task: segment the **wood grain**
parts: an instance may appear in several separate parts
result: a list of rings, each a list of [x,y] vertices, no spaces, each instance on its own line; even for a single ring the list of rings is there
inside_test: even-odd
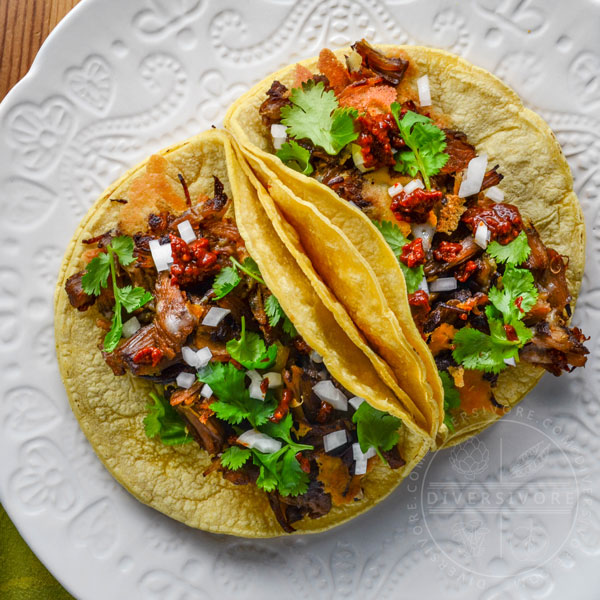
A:
[[[77,4],[80,0],[0,0],[0,101],[8,92],[27,72],[41,45],[51,31],[66,14],[70,10]]]

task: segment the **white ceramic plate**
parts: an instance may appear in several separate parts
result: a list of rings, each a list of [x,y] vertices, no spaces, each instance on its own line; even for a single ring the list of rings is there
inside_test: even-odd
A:
[[[264,0],[249,2],[230,0],[84,0],[58,27],[41,50],[30,73],[4,101],[0,110],[0,487],[2,503],[31,547],[65,586],[81,599],[333,598],[562,599],[598,599],[600,539],[600,414],[598,410],[599,240],[596,225],[600,177],[600,10],[599,1],[451,0]],[[383,42],[419,42],[449,49],[500,75],[549,121],[568,156],[588,223],[588,266],[575,320],[591,335],[588,368],[558,379],[547,376],[521,407],[476,440],[426,460],[399,490],[369,513],[326,534],[257,542],[217,536],[189,529],[138,503],[115,483],[92,452],[69,409],[53,355],[52,296],[60,258],[80,218],[102,189],[126,169],[155,150],[220,122],[227,106],[254,81],[296,59],[313,55],[323,46],[338,47],[363,37]]]

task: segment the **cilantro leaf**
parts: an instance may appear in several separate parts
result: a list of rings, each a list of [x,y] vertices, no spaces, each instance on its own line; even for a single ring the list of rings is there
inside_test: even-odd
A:
[[[251,450],[237,446],[231,446],[224,451],[220,459],[223,466],[231,470],[237,470],[242,467],[251,456]]]
[[[256,483],[258,487],[268,492],[277,489],[282,496],[295,496],[305,493],[308,488],[309,476],[302,470],[298,461],[295,456],[296,452],[291,446],[284,446],[278,451],[271,454],[265,454],[253,449],[252,454],[254,464],[259,467],[259,476]]]
[[[133,254],[134,248],[134,243],[132,238],[128,236],[120,236],[111,240],[110,246],[111,248],[117,256],[120,264],[124,266],[127,266],[136,260]]]
[[[452,377],[445,371],[440,371],[439,375],[442,382],[444,394],[444,410],[445,414],[444,418],[444,422],[450,431],[454,432],[455,430],[453,421],[449,411],[458,408],[461,402],[459,392],[456,388]]]
[[[118,293],[120,302],[126,311],[130,313],[139,308],[154,298],[151,293],[140,287],[133,288],[132,286],[125,286],[120,288]]]
[[[165,398],[154,393],[150,393],[150,397],[153,402],[146,405],[147,413],[143,420],[145,432],[148,438],[153,438],[158,436],[161,442],[166,445],[178,445],[188,443],[192,441],[192,437],[188,435],[187,430],[183,421],[177,412],[165,399]]]
[[[215,298],[220,299],[227,295],[230,292],[241,282],[241,278],[238,273],[236,267],[224,267],[217,275],[213,283],[213,288],[216,294]]]
[[[251,257],[247,257],[243,262],[244,263],[240,263],[233,257],[229,258],[233,264],[239,269],[260,283],[266,285],[263,279],[262,279],[260,271],[256,262]]]
[[[282,318],[284,319],[282,327],[284,332],[291,337],[296,337],[298,333],[294,325],[286,315],[277,299],[274,295],[270,295],[265,302],[264,305],[265,312],[269,319],[269,323],[273,328],[279,323]]]
[[[287,132],[289,136],[298,139],[308,139],[331,155],[336,155],[343,147],[357,138],[359,133],[354,130],[354,119],[359,115],[355,109],[347,108],[340,108],[337,98],[332,90],[325,92],[323,81],[316,84],[313,79],[303,83],[302,88],[293,88],[290,97],[292,104],[281,108],[282,123],[287,126]]]
[[[259,430],[271,437],[281,439],[294,449],[296,453],[305,450],[310,450],[314,447],[310,445],[301,444],[294,442],[291,437],[291,428],[293,424],[293,419],[291,413],[288,413],[285,418],[278,423],[276,423],[269,421],[260,427]]]
[[[499,263],[507,263],[511,265],[517,265],[526,261],[531,252],[526,233],[522,230],[517,237],[506,245],[501,245],[495,240],[489,243],[486,250],[488,254],[494,258]]]
[[[109,257],[108,253],[102,253],[90,261],[86,267],[86,271],[81,280],[83,291],[88,294],[93,295],[99,295],[101,291],[101,288],[106,287],[110,269]]]
[[[501,290],[496,287],[491,288],[488,294],[489,299],[492,303],[502,314],[506,323],[515,320],[520,319],[537,303],[538,293],[537,288],[535,287],[533,275],[529,270],[517,268],[510,264],[506,268],[502,278],[503,289]]]
[[[399,227],[393,223],[388,221],[373,221],[373,223],[380,232],[398,259],[401,256],[403,247],[410,242],[402,233]],[[407,288],[409,294],[413,293],[419,288],[424,276],[424,270],[423,265],[411,268],[399,260],[399,264],[403,272]]]
[[[276,156],[291,168],[305,175],[310,175],[314,170],[310,162],[311,154],[309,150],[301,146],[294,140],[290,140],[290,142],[285,142],[276,153]]]
[[[397,162],[394,170],[414,176],[420,172],[427,189],[431,189],[429,177],[437,174],[446,163],[449,157],[444,151],[446,147],[446,141],[444,132],[433,124],[430,118],[408,110],[402,119],[400,117],[401,105],[395,102],[391,106],[391,111],[396,121],[402,137],[410,149],[409,151],[402,151],[397,154]]]
[[[254,369],[258,368],[262,369],[270,367],[274,364],[277,352],[277,346],[274,344],[267,348],[264,341],[257,333],[251,332],[246,333],[245,322],[245,318],[242,316],[242,330],[240,340],[235,339],[227,341],[226,348],[231,357],[248,369]]]
[[[352,419],[357,427],[358,442],[363,453],[366,453],[369,448],[374,447],[381,459],[386,462],[381,451],[387,451],[397,444],[399,440],[398,430],[401,425],[402,421],[396,417],[373,408],[367,401],[361,403],[359,407],[353,415]]]
[[[452,354],[457,363],[461,364],[467,369],[481,370],[485,372],[498,373],[506,367],[503,359],[518,358],[518,342],[509,342],[504,333],[504,339],[497,327],[494,331],[495,335],[488,335],[478,330],[469,327],[465,327],[456,333],[453,340],[455,347]],[[499,322],[503,332],[502,322]]]

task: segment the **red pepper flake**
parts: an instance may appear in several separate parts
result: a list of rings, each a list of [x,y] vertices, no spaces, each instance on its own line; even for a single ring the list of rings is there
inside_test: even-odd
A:
[[[286,416],[289,410],[289,404],[293,398],[293,394],[291,390],[285,389],[282,394],[282,398],[273,414],[269,419],[271,422],[278,423]],[[262,388],[262,382],[261,385],[261,391],[263,391]],[[266,393],[266,389],[265,391],[262,393]],[[265,380],[263,378],[263,383]]]
[[[401,137],[395,119],[391,113],[366,113],[356,118],[360,131],[357,143],[361,148],[365,168],[379,168],[385,166],[395,166],[395,161],[393,154],[396,150],[405,147],[405,142]]]
[[[300,468],[306,473],[310,473],[310,463],[307,457],[306,457],[301,453],[303,452],[298,452],[295,456],[295,457],[298,461],[300,464]]]
[[[504,324],[506,325],[503,325],[508,340],[514,342],[518,341],[519,339],[515,329],[512,325],[508,324]]]
[[[413,241],[403,246],[401,255],[398,259],[411,268],[425,263],[426,259],[425,253],[422,244],[422,238],[418,238]]]
[[[263,395],[267,393],[269,382],[269,381],[268,377],[266,377],[262,379],[259,387]]]
[[[474,261],[470,260],[465,263],[454,275],[457,280],[462,283],[468,280],[471,275],[479,269],[478,264]]]
[[[320,423],[325,423],[333,410],[333,406],[328,403],[322,400],[320,406],[316,419]]]
[[[411,308],[411,312],[415,323],[421,332],[428,313],[430,312],[431,308],[429,302],[429,297],[427,293],[422,290],[418,290],[413,293],[408,295],[409,304]]]
[[[179,237],[169,234],[170,239],[173,261],[171,269],[171,284],[180,286],[196,282],[200,279],[202,274],[214,272],[217,259],[217,253],[208,250],[209,240],[205,238],[200,238],[188,244]]]
[[[433,252],[434,259],[440,262],[444,262],[448,263],[454,260],[458,256],[462,249],[462,244],[442,241],[437,248]]]
[[[407,194],[403,191],[395,196],[390,206],[391,210],[395,213],[396,220],[419,223],[424,223],[426,222],[435,202],[442,199],[443,193],[438,190],[433,190],[429,191],[419,188]]]
[[[515,300],[515,304],[521,313],[523,313],[525,312],[523,308],[522,309],[523,296],[518,296]]]
[[[153,367],[157,366],[163,356],[163,351],[159,348],[152,346],[147,347],[143,348],[136,353],[133,358],[133,362],[137,364],[149,364]]]

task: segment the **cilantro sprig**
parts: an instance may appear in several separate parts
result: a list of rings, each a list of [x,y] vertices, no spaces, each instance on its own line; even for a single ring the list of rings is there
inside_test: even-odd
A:
[[[359,134],[355,130],[354,121],[359,113],[353,108],[341,108],[333,90],[325,91],[323,82],[315,83],[313,79],[302,84],[302,88],[293,88],[290,97],[291,105],[285,106],[281,109],[282,124],[287,125],[287,136],[298,139],[309,139],[313,144],[322,148],[330,155],[337,155],[343,147],[356,139]]]
[[[402,248],[410,242],[402,233],[399,227],[391,222],[387,221],[378,222],[377,220],[373,222],[398,259],[402,254]],[[403,272],[407,288],[409,294],[414,293],[419,287],[423,279],[424,273],[424,268],[422,264],[417,267],[409,267],[401,261],[398,262]]]
[[[289,142],[285,142],[276,153],[276,156],[288,166],[305,175],[310,175],[314,170],[310,162],[311,154],[309,150],[301,146],[294,140],[290,140]]]
[[[153,298],[152,294],[141,287],[134,287],[130,285],[120,288],[117,283],[116,270],[116,260],[123,266],[128,266],[136,260],[133,254],[134,247],[133,238],[126,236],[121,236],[113,239],[106,248],[107,252],[99,255],[90,261],[82,278],[82,289],[89,295],[99,295],[102,288],[107,286],[110,273],[115,303],[111,327],[104,339],[104,348],[105,352],[111,352],[118,346],[122,333],[122,307],[129,313],[143,306]]]
[[[387,462],[381,452],[390,450],[399,442],[399,435],[398,430],[402,423],[400,419],[389,414],[378,410],[372,407],[367,401],[361,403],[359,407],[353,415],[352,420],[356,424],[358,440],[362,452],[366,453],[370,447],[373,447],[384,462]]]
[[[246,332],[245,321],[245,317],[241,316],[242,327],[241,336],[239,340],[234,339],[227,342],[226,347],[227,351],[233,359],[248,369],[264,369],[273,365],[275,361],[277,353],[277,347],[274,343],[267,348],[265,343],[261,337],[256,333],[252,332]]]
[[[439,374],[442,382],[444,394],[444,423],[452,433],[455,431],[454,425],[450,411],[459,407],[460,405],[460,396],[452,378],[446,371],[440,371]]]
[[[264,304],[265,313],[269,319],[269,324],[274,328],[283,318],[283,323],[282,325],[283,331],[291,337],[296,337],[298,333],[294,325],[284,312],[278,300],[274,295],[270,295],[267,299]]]
[[[488,244],[486,251],[489,255],[495,259],[497,263],[506,263],[514,265],[519,265],[527,260],[531,252],[526,233],[522,230],[517,237],[507,244],[503,245],[494,240]]]
[[[251,257],[247,257],[242,264],[233,257],[229,257],[233,266],[223,268],[215,278],[213,284],[213,288],[216,294],[215,299],[221,299],[233,290],[241,281],[241,277],[238,271],[241,271],[263,285],[266,285],[261,276],[260,271],[255,261]]]
[[[166,445],[177,445],[186,444],[192,441],[192,437],[189,434],[183,421],[177,412],[164,397],[152,392],[151,391],[150,396],[152,403],[146,405],[147,413],[143,420],[145,432],[148,438],[153,438],[158,436],[161,442]]]
[[[444,132],[432,123],[430,118],[408,110],[404,116],[400,118],[401,105],[394,101],[391,106],[391,111],[395,119],[403,139],[410,150],[399,152],[396,157],[396,164],[394,168],[396,171],[414,176],[420,172],[427,190],[431,189],[429,177],[437,174],[449,159],[449,155],[443,151],[446,149],[446,140]]]

